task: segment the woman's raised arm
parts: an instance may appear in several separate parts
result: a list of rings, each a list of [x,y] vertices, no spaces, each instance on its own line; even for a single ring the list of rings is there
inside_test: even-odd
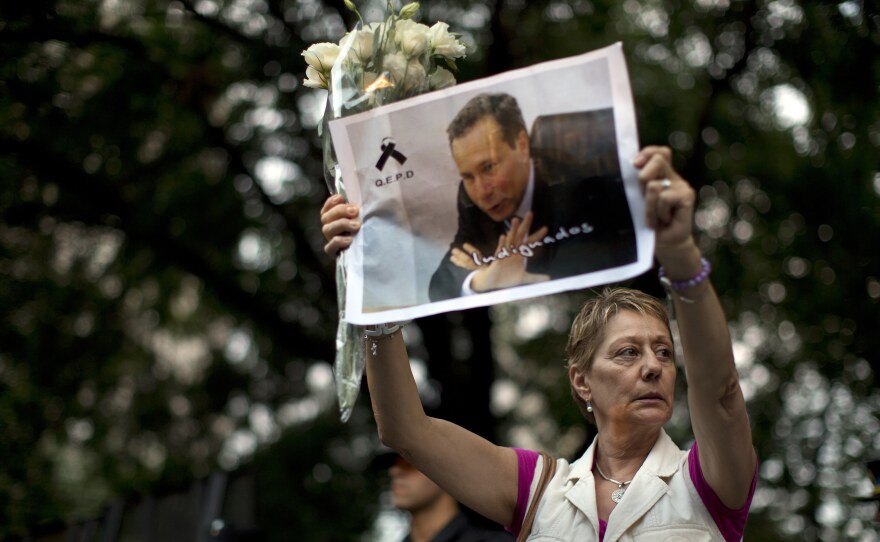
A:
[[[737,509],[743,505],[749,493],[757,462],[752,442],[752,435],[744,398],[740,386],[727,324],[720,302],[708,278],[707,262],[703,259],[692,235],[695,195],[693,188],[671,166],[671,151],[665,147],[647,147],[639,153],[634,163],[640,170],[639,179],[646,198],[647,222],[656,232],[656,256],[672,286],[670,294],[674,304],[688,385],[688,402],[692,424],[698,445],[700,463],[705,479],[727,507]]]
[[[410,367],[404,343],[399,332],[389,338],[379,340],[375,356],[367,346],[367,378],[374,414],[382,442],[397,451],[407,460],[460,502],[498,523],[509,527],[513,517],[517,495],[517,456],[512,449],[497,446],[477,435],[445,420],[428,417],[424,413]]]
[[[518,467],[516,454],[513,449],[497,446],[483,438],[452,423],[425,415],[411,369],[401,330],[390,334],[371,337],[366,345],[367,365],[367,380],[375,418],[382,442],[392,448],[461,503],[500,524],[507,526],[512,522],[516,504]],[[350,246],[351,238],[359,229],[356,207],[346,204],[337,196],[330,196],[320,213],[324,234],[328,241],[324,251],[333,256]]]

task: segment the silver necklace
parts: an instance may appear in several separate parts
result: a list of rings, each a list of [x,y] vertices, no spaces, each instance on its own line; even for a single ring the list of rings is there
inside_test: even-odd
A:
[[[595,464],[596,468],[601,477],[610,482],[617,485],[619,488],[612,492],[611,498],[615,503],[619,503],[622,499],[628,485],[631,484],[632,480],[622,482],[611,478],[605,475],[602,471],[597,462]]]

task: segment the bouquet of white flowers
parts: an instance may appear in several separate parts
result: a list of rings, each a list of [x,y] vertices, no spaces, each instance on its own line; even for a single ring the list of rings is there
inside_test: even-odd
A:
[[[348,108],[364,110],[426,92],[452,86],[456,81],[449,68],[455,69],[454,60],[465,56],[465,48],[444,22],[438,22],[431,27],[415,22],[411,19],[419,9],[419,4],[414,2],[406,5],[398,13],[394,12],[393,3],[388,1],[388,18],[380,23],[359,24],[357,28],[344,36],[338,44],[325,42],[314,44],[302,53],[307,63],[305,87],[328,89],[339,98],[347,99],[344,104]],[[346,0],[346,6],[361,17],[353,3]]]
[[[465,57],[466,50],[446,23],[438,22],[431,27],[412,21],[420,6],[414,1],[396,11],[392,0],[387,1],[385,21],[366,24],[352,1],[344,0],[346,7],[355,13],[359,20],[357,27],[342,38],[338,44],[326,42],[314,44],[302,53],[307,63],[305,87],[329,90],[327,106],[319,132],[323,139],[325,176],[329,191],[346,196],[327,123],[331,120],[431,91],[455,85],[455,59]],[[347,421],[358,395],[365,362],[361,327],[345,321],[345,252],[338,257],[336,274],[339,310],[339,323],[336,339],[337,351],[334,370],[342,421]]]

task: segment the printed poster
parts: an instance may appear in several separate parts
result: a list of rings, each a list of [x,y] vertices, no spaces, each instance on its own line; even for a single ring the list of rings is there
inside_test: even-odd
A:
[[[346,319],[360,325],[406,320],[437,313],[518,300],[625,280],[648,270],[652,264],[655,237],[644,221],[644,202],[632,162],[639,149],[635,113],[621,43],[603,49],[459,85],[330,122],[331,133],[349,201],[361,207],[362,230],[355,236],[347,261]]]

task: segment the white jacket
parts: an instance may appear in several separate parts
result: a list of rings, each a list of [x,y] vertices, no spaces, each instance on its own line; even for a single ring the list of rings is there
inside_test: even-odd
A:
[[[687,458],[688,452],[680,450],[662,429],[660,436],[619,503],[609,516],[604,542],[629,541],[699,542],[704,541],[724,541],[723,536],[699,496],[688,472]],[[556,473],[550,481],[538,506],[529,541],[565,541],[590,542],[599,540],[599,522],[596,503],[595,483],[592,471],[596,440],[580,459],[570,464],[562,458],[558,460]],[[529,502],[538,482],[543,465],[539,457],[529,494]]]

